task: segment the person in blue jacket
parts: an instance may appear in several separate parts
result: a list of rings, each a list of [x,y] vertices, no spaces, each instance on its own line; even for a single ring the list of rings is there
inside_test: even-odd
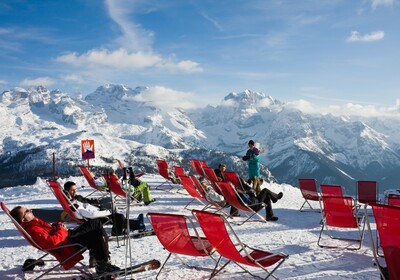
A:
[[[248,145],[249,149],[247,151],[245,156],[243,156],[243,160],[247,161],[248,165],[248,180],[251,181],[257,181],[260,177],[260,165],[259,167],[260,152],[255,146],[255,144],[253,140],[249,140]]]

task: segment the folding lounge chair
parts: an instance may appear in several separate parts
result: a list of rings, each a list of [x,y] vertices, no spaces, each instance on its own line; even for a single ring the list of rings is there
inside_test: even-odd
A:
[[[398,206],[399,208],[400,204],[400,195],[394,194],[389,194],[387,198],[387,205],[394,206]]]
[[[343,196],[343,190],[341,186],[339,185],[320,185],[321,192],[321,196]]]
[[[199,160],[193,159],[191,160],[190,161],[191,165],[195,173],[196,173],[200,176],[202,177],[206,177],[205,172],[203,170],[203,165],[206,165],[204,164]]]
[[[368,215],[366,215],[367,219],[367,226],[371,242],[371,248],[373,252],[374,259],[381,274],[381,279],[400,279],[400,268],[399,264],[400,254],[400,207],[380,204],[371,204],[378,232],[380,237],[380,241],[383,251],[386,264],[386,268],[388,275],[385,273],[384,269],[380,263],[375,249]],[[364,205],[364,212],[367,213],[367,205]]]
[[[173,166],[176,176],[186,176],[186,173],[183,167],[177,166]]]
[[[63,191],[63,189],[59,182],[52,180],[47,180],[47,183],[56,198],[62,207],[63,209],[68,215],[72,221],[79,224],[83,222],[86,219],[80,215],[79,212],[75,206],[69,200],[66,196]]]
[[[348,245],[343,247],[346,249],[353,250],[357,250],[361,248],[364,233],[365,223],[364,215],[361,216],[357,215],[357,210],[355,201],[352,197],[346,196],[322,196],[320,200],[322,213],[322,226],[317,243],[320,247],[333,248],[339,248],[341,247],[328,244],[321,244],[323,232],[326,231],[327,235],[332,239],[347,241]],[[355,234],[354,229],[357,233],[357,238],[353,238]],[[352,238],[346,237],[352,234]],[[358,247],[352,247],[355,243]]]
[[[374,204],[378,202],[378,189],[377,182],[375,181],[366,181],[358,180],[356,184],[357,198],[358,208],[361,209],[361,204]],[[372,215],[372,212],[369,214]]]
[[[200,203],[204,206],[206,206],[207,205],[203,202],[206,201],[203,197],[198,191],[195,186],[191,178],[187,176],[181,176],[183,175],[179,176],[179,177],[183,186],[191,197],[193,198],[190,202],[185,205],[184,209],[188,209],[186,208],[195,201],[201,202]]]
[[[107,180],[110,191],[116,195],[117,196],[113,199],[120,198],[122,198],[126,203],[126,199],[128,195],[122,188],[120,183],[116,177],[114,176],[107,176],[106,180]],[[143,205],[138,200],[131,196],[130,199],[131,200],[130,205]]]
[[[377,197],[378,195],[378,191],[377,182],[375,181],[363,181],[359,180],[358,182],[357,180],[357,199],[358,203],[364,203],[373,204],[377,203],[378,199]]]
[[[165,179],[165,181],[159,185],[154,188],[156,189],[160,189],[165,190],[165,188],[159,188],[165,184],[167,184],[169,185],[168,190],[173,189],[173,187],[171,183],[172,181],[169,174],[169,168],[167,162],[164,160],[159,159],[157,160],[156,161],[157,165],[159,174]]]
[[[255,221],[265,222],[267,222],[265,218],[261,216],[258,212],[265,208],[266,205],[262,202],[257,203],[250,205],[246,204],[241,198],[239,194],[233,186],[233,185],[227,182],[218,182],[217,184],[221,190],[223,195],[228,203],[230,205],[234,207],[239,210],[243,210],[246,213],[250,213],[244,221],[238,224],[240,225],[246,222],[252,218],[255,214],[259,219]],[[260,207],[258,211],[254,211],[251,207],[253,206],[258,206]]]
[[[222,206],[211,200],[208,200],[204,189],[203,188],[203,187],[197,178],[193,175],[189,176],[190,177],[193,183],[193,184],[197,191],[201,196],[203,200],[207,202],[207,205],[201,210],[211,209],[211,208],[215,210],[215,213],[218,212],[222,211],[223,214],[224,212],[222,210],[230,205]]]
[[[230,171],[225,171],[223,174],[225,181],[228,182],[232,183],[238,192],[244,192],[245,190],[243,186],[239,177],[236,172]]]
[[[49,180],[48,179],[47,183],[51,189],[56,198],[59,202],[64,210],[72,220],[73,222],[80,223],[84,222],[86,220],[91,219],[89,218],[83,217],[80,213],[80,212],[69,199],[65,194],[62,187],[61,186],[57,181]],[[104,211],[98,213],[99,215],[92,218],[105,218],[109,219],[105,222],[107,223],[112,221],[107,217],[112,213],[109,211],[104,210]]]
[[[390,193],[386,198],[386,205],[400,207],[400,195]],[[381,243],[380,245],[380,240],[378,231],[376,231],[376,252],[378,256],[383,257],[383,254],[381,250],[382,248]],[[372,204],[374,204],[373,202]]]
[[[220,194],[222,194],[222,192],[220,188],[217,183],[219,181],[213,169],[209,167],[203,167],[203,170],[207,179],[210,181],[211,185],[216,192]]]
[[[101,188],[97,186],[95,181],[94,179],[87,168],[83,166],[79,166],[79,168],[81,172],[85,178],[89,185],[91,187],[95,190],[94,191],[88,195],[87,196],[87,197],[90,196],[95,193],[100,193],[102,197],[107,195],[107,187],[105,188]]]
[[[288,255],[281,253],[273,253],[263,250],[252,248],[243,243],[239,238],[228,221],[221,215],[204,211],[192,210],[193,215],[195,216],[201,228],[207,239],[220,255],[220,257],[211,275],[210,279],[214,277],[228,265],[231,261],[238,265],[242,269],[254,277],[258,277],[242,266],[242,264],[263,269],[267,274],[266,279],[271,276],[276,278],[273,274],[286,259]],[[228,261],[220,267],[218,267],[222,257],[228,259]],[[271,271],[266,270],[269,266],[274,266]]]
[[[177,255],[182,255],[200,257],[210,257],[215,261],[211,255],[215,252],[214,248],[205,237],[200,237],[192,221],[186,216],[177,214],[155,213],[148,213],[147,216],[151,224],[158,239],[164,248],[170,253],[162,265],[155,279],[157,279],[169,258],[173,254],[183,263],[188,266],[186,262]],[[192,227],[190,227],[195,234],[196,235],[191,235],[189,231],[188,224]]]
[[[1,208],[10,219],[17,229],[18,231],[28,243],[40,251],[46,253],[33,263],[38,263],[42,261],[47,262],[57,262],[57,264],[46,270],[34,279],[39,279],[48,274],[57,268],[61,267],[66,270],[73,268],[86,275],[91,277],[92,275],[84,264],[80,262],[83,258],[82,254],[87,248],[79,244],[67,244],[59,246],[52,248],[44,248],[37,244],[34,240],[23,228],[10,214],[10,211],[5,204],[1,201]],[[65,258],[60,254],[59,250],[69,248],[70,252],[69,256]],[[56,259],[44,259],[49,255],[53,256]],[[82,266],[76,266],[79,262]]]
[[[317,209],[313,208],[309,201],[319,201],[320,195],[317,189],[317,183],[315,179],[311,179],[301,178],[299,180],[298,178],[299,188],[300,190],[302,195],[305,200],[300,209],[300,213],[301,212],[305,211],[303,209],[306,204],[309,206],[309,211],[321,212],[320,211],[320,209]]]

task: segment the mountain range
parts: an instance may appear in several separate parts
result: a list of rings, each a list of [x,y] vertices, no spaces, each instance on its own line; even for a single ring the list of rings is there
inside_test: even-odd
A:
[[[170,166],[179,165],[190,171],[189,159],[195,158],[206,161],[211,167],[215,167],[221,162],[227,163],[228,169],[238,172],[240,176],[247,177],[247,164],[240,158],[245,154],[248,140],[252,139],[259,144],[261,151],[262,177],[269,181],[297,185],[297,178],[314,177],[320,183],[339,184],[345,187],[348,193],[354,194],[356,180],[377,180],[382,190],[397,187],[397,171],[400,167],[400,126],[397,119],[387,118],[306,114],[266,94],[249,90],[239,93],[231,92],[217,105],[209,105],[204,108],[185,110],[181,108],[166,108],[141,100],[140,96],[148,91],[148,87],[137,87],[133,89],[127,86],[110,84],[101,86],[84,97],[80,95],[72,96],[59,90],[50,90],[41,86],[34,89],[15,88],[3,91],[0,97],[0,121],[2,125],[0,167],[1,174],[0,187],[31,184],[39,177],[79,175],[78,165],[86,164],[81,155],[81,140],[91,139],[95,141],[95,158],[89,163],[95,172],[103,172],[110,166],[115,166],[117,158],[140,172],[157,173],[156,159],[165,159]],[[55,171],[52,163],[55,159]]]

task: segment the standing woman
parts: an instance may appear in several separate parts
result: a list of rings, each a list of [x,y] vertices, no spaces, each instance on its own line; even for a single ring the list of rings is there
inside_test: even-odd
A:
[[[248,177],[249,183],[252,182],[254,188],[257,188],[259,184],[260,172],[259,160],[260,158],[260,152],[255,146],[255,144],[253,140],[249,140],[248,145],[249,149],[247,150],[246,154],[242,159],[248,162]]]

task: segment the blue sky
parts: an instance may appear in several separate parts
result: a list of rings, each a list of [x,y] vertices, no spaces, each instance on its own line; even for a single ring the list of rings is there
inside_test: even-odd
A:
[[[70,0],[66,1],[50,0],[33,1],[15,0],[1,0],[0,5],[0,89],[4,90],[19,86],[27,88],[43,85],[51,89],[60,89],[73,95],[79,92],[85,95],[94,91],[98,86],[109,83],[124,84],[130,87],[143,86],[150,87],[147,98],[173,99],[177,102],[183,102],[187,108],[193,105],[218,104],[229,92],[241,92],[247,89],[266,93],[282,101],[310,110],[317,108],[363,109],[376,111],[397,110],[400,91],[399,67],[400,63],[399,0],[221,0],[105,0]]]

